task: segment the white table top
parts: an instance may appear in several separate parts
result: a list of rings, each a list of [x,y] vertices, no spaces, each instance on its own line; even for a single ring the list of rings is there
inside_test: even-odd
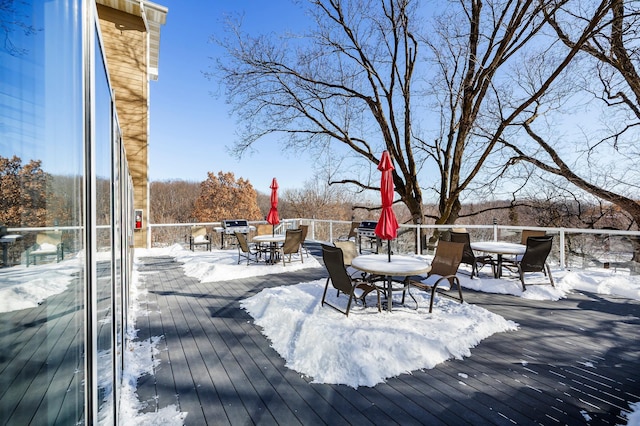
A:
[[[515,255],[524,254],[526,250],[526,245],[521,244],[498,241],[484,241],[480,242],[472,242],[470,245],[473,250],[501,254],[510,254]]]
[[[4,243],[7,242],[14,242],[17,240],[22,238],[22,235],[14,234],[7,234],[0,237],[0,242]]]
[[[278,234],[272,235],[264,234],[266,235],[262,235],[254,236],[252,239],[253,242],[263,243],[268,242],[284,242],[286,237],[284,234]]]
[[[363,255],[355,257],[352,261],[351,266],[362,271],[373,274],[391,276],[404,276],[426,274],[432,267],[425,261],[414,257],[397,255],[391,255],[391,262],[388,262],[388,254],[372,254],[370,255]]]

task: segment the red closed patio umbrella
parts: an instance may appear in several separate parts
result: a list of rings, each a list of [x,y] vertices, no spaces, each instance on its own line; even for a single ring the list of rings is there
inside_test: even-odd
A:
[[[277,207],[278,203],[278,194],[277,196],[278,184],[276,178],[274,177],[270,186],[271,190],[271,207],[266,219],[269,224],[273,225],[273,234],[275,231],[275,225],[280,224]]]
[[[397,238],[397,230],[399,227],[395,214],[392,208],[394,193],[394,187],[392,171],[395,170],[389,153],[385,150],[382,155],[378,167],[381,172],[381,193],[382,209],[380,217],[375,230],[375,234],[382,239],[388,241],[388,257],[391,262],[390,240]]]

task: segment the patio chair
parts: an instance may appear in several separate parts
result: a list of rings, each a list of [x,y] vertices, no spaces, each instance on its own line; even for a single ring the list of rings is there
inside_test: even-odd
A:
[[[273,235],[274,231],[274,226],[270,224],[260,224],[256,225],[256,231],[255,235],[257,236],[264,235]],[[269,243],[261,243],[260,242],[259,247],[261,251],[268,251],[269,249]]]
[[[207,230],[205,226],[193,226],[191,229],[191,233],[189,237],[189,247],[191,251],[195,251],[196,246],[204,246],[206,250],[211,251],[211,237],[207,234]]]
[[[492,268],[493,275],[495,275],[495,268],[492,256],[490,255],[476,255],[472,249],[470,243],[470,235],[468,232],[458,231],[452,231],[450,234],[450,239],[452,242],[463,243],[464,247],[461,263],[467,264],[471,266],[471,279],[478,275],[478,270],[489,264]]]
[[[431,269],[425,278],[419,281],[409,279],[409,294],[416,304],[416,310],[419,304],[411,292],[411,287],[415,287],[422,290],[431,292],[429,311],[431,313],[436,292],[448,297],[458,300],[462,303],[463,297],[459,280],[456,275],[460,263],[461,263],[465,244],[461,243],[440,240],[437,247],[434,258],[431,264]],[[457,286],[458,292],[458,297],[447,293],[451,289],[453,285]]]
[[[301,242],[301,249],[306,253],[307,257],[309,256],[309,252],[305,245],[305,242],[308,232],[309,225],[299,225],[299,229],[303,230],[302,231]]]
[[[357,230],[360,225],[360,222],[352,222],[350,227],[349,234],[338,237],[338,241],[344,241],[351,240],[355,241],[355,240],[357,236],[358,235]]]
[[[344,263],[346,267],[350,266],[353,259],[359,255],[358,252],[356,243],[353,241],[347,240],[345,241],[334,241],[334,246],[339,248],[342,250]]]
[[[534,285],[550,284],[555,287],[550,268],[546,261],[551,251],[553,239],[553,235],[545,236],[534,236],[528,237],[526,244],[526,252],[522,255],[516,256],[515,260],[509,260],[503,259],[503,267],[509,268],[510,266],[517,268],[523,291],[526,291],[525,279],[524,274],[527,272],[543,272],[549,279],[549,283],[540,283]]]
[[[49,232],[41,232],[36,235],[36,243],[26,250],[26,264],[27,268],[31,264],[36,264],[38,258],[53,256],[55,256],[57,264],[64,259],[64,247],[62,241],[62,233],[59,231],[53,231]]]
[[[348,316],[353,301],[361,301],[366,308],[366,296],[374,290],[377,295],[377,299],[378,311],[381,312],[381,304],[380,291],[376,286],[361,279],[355,279],[348,275],[344,262],[344,255],[341,248],[322,244],[323,261],[329,274],[325,286],[321,302],[321,306],[327,305],[336,310]],[[328,302],[326,296],[329,286],[329,281],[338,292],[338,297],[341,292],[349,296],[345,310]]]
[[[528,237],[534,236],[535,237],[544,236],[546,235],[546,231],[540,230],[523,230],[521,236],[521,244],[526,245]]]
[[[249,265],[251,261],[259,262],[259,258],[262,253],[258,246],[254,244],[248,242],[244,234],[239,232],[234,232],[238,242],[238,265],[243,258],[247,258],[247,265]]]
[[[539,230],[528,230],[526,229],[521,231],[521,240],[519,244],[526,245],[528,237],[533,236],[537,237],[538,236],[545,236],[547,231]],[[507,261],[508,264],[505,269],[509,269],[510,266],[513,267],[516,261],[516,256],[503,256],[503,259]]]
[[[301,248],[302,229],[290,229],[286,231],[285,236],[285,240],[283,244],[279,249],[280,254],[283,262],[283,266],[286,265],[286,256],[288,255],[289,259],[289,263],[291,263],[293,254],[297,253],[300,257],[301,262],[304,263],[304,259],[302,255]]]
[[[269,224],[258,224],[256,227],[256,235],[270,235],[274,233],[273,225]]]
[[[350,240],[344,241],[334,241],[334,246],[340,248],[343,254],[343,259],[345,267],[349,276],[353,277],[357,274],[359,274],[363,280],[366,275],[365,273],[352,267],[351,264],[353,259],[359,255],[356,243]]]

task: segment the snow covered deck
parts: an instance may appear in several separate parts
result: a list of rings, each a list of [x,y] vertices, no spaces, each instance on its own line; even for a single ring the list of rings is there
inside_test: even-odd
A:
[[[621,412],[629,409],[629,402],[640,401],[640,302],[622,297],[575,292],[558,301],[530,300],[509,295],[483,293],[465,289],[465,300],[520,324],[515,333],[497,333],[481,341],[465,359],[447,361],[432,368],[399,375],[373,387],[318,384],[285,366],[285,362],[239,302],[266,288],[311,281],[327,277],[323,267],[274,275],[242,278],[229,282],[204,283],[186,276],[180,264],[170,257],[141,258],[140,273],[145,275],[146,296],[141,302],[150,315],[137,317],[138,340],[162,336],[155,375],[142,377],[138,383],[138,399],[148,404],[144,411],[151,412],[173,405],[187,414],[185,425],[217,424],[359,424],[555,424],[625,424]]]

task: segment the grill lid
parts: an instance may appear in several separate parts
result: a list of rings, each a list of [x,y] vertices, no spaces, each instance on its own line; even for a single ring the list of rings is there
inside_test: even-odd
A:
[[[359,226],[358,229],[359,230],[375,230],[375,229],[377,225],[377,221],[362,221]]]
[[[246,220],[223,220],[222,223],[224,228],[229,229],[229,228],[248,227],[248,221]]]

